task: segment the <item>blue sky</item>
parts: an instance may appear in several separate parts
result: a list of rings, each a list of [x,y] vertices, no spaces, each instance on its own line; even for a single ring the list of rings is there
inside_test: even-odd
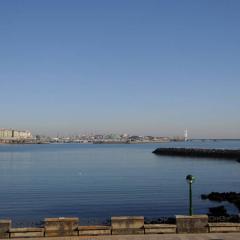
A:
[[[189,128],[190,137],[240,138],[240,1],[234,0],[181,1],[139,0],[40,0],[1,0],[0,8],[0,128],[12,128],[29,129],[35,133],[54,134],[71,134],[91,132],[104,133],[114,132],[149,135],[182,135],[185,128]]]

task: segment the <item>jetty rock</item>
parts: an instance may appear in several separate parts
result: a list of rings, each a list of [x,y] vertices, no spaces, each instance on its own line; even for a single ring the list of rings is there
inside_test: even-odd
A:
[[[236,160],[240,159],[240,149],[210,149],[192,148],[157,148],[157,149],[153,151],[153,153],[158,155],[173,156],[195,157],[213,158],[217,158],[232,159]]]

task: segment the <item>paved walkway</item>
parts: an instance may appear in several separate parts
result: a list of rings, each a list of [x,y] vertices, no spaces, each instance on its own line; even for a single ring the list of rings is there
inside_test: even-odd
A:
[[[108,236],[88,237],[63,237],[47,238],[49,237],[41,238],[26,238],[29,240],[57,240],[55,239],[62,240],[240,240],[240,233],[215,233],[217,234],[211,233],[212,234],[206,233],[208,234],[172,234],[144,235],[126,235],[116,236],[118,235],[112,236]],[[15,238],[15,240],[20,240],[20,238]]]

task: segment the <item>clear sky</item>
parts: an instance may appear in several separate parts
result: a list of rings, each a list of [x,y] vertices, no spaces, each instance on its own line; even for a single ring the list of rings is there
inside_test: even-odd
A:
[[[170,0],[40,0],[0,0],[0,128],[13,128],[28,129],[35,133],[50,134],[71,134],[91,132],[104,133],[112,132],[149,135],[183,135],[184,128],[188,128],[190,137],[240,138],[240,0],[204,0],[198,1]]]

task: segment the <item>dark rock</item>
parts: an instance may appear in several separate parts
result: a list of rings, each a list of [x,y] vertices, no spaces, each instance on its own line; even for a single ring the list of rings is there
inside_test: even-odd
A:
[[[233,204],[240,210],[240,193],[232,192],[225,192],[221,193],[217,192],[213,192],[207,195],[205,194],[200,195],[203,200],[209,199],[211,201],[221,202],[226,201]]]
[[[206,194],[202,194],[201,197],[202,200],[207,200],[208,199],[208,195]]]
[[[212,216],[229,216],[229,214],[227,212],[226,208],[223,206],[217,206],[219,207],[215,207],[209,208],[209,214],[207,215]]]

